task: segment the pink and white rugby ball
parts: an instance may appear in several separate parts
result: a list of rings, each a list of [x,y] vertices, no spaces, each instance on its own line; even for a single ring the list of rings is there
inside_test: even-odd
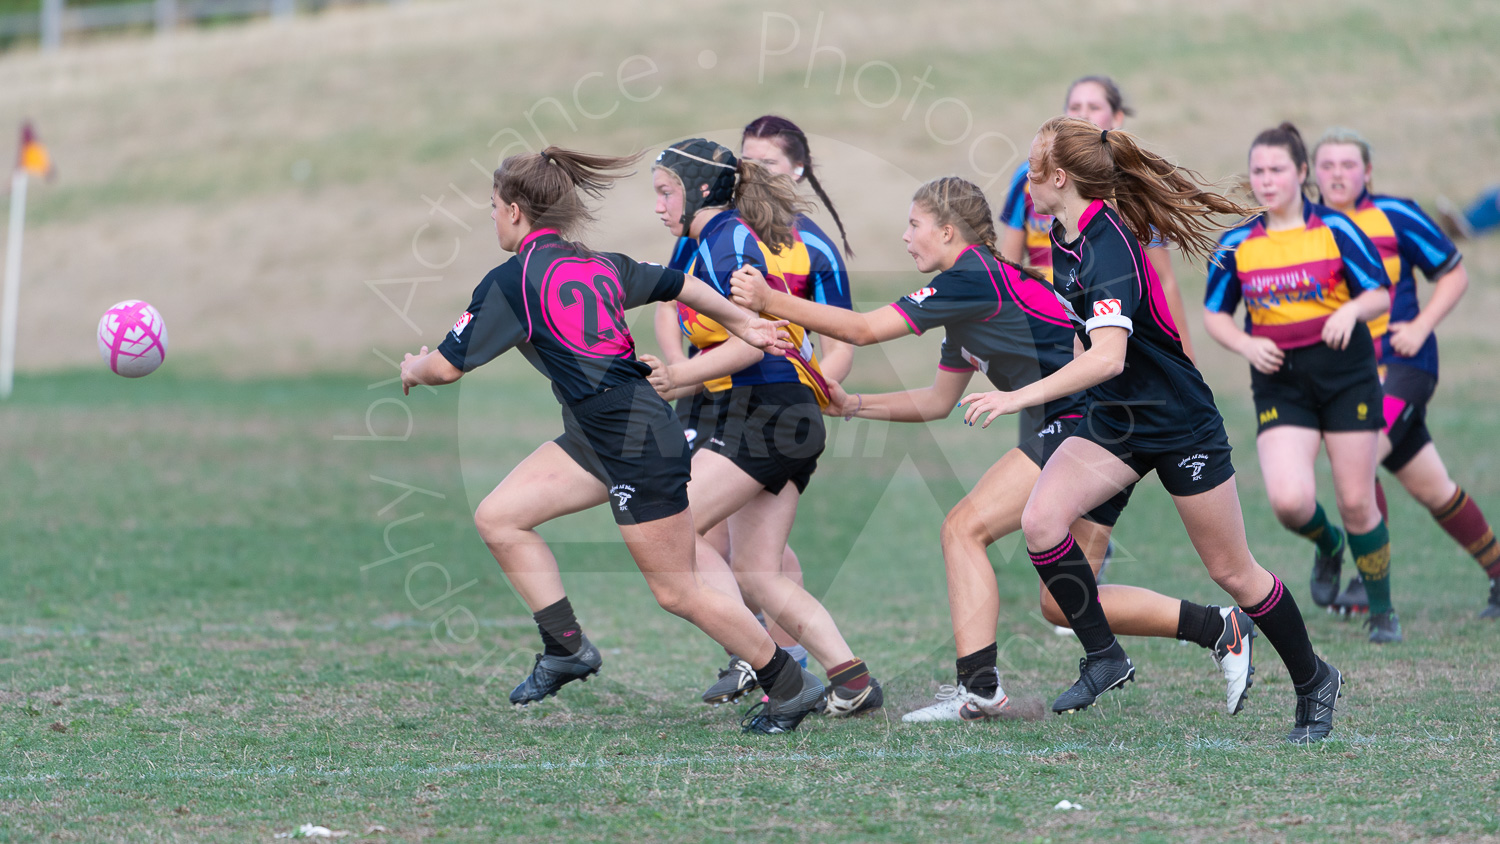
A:
[[[164,360],[167,348],[168,338],[164,322],[158,311],[145,301],[127,300],[115,305],[105,312],[99,323],[97,336],[99,352],[112,371],[119,375],[132,378],[145,376],[156,370]]]

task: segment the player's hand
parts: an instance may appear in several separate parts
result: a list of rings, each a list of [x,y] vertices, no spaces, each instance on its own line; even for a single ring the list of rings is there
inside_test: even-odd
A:
[[[765,311],[771,290],[763,275],[755,266],[746,264],[742,266],[731,274],[732,300],[738,305],[754,312]]]
[[[783,356],[794,347],[787,332],[782,329],[790,324],[787,320],[768,320],[755,315],[747,319],[745,327],[739,335],[745,342],[769,354]]]
[[[979,422],[981,416],[985,417],[979,427],[986,428],[996,417],[1015,413],[1023,409],[1016,401],[1014,392],[991,391],[982,393],[972,393],[964,397],[959,403],[959,408],[965,408],[964,422],[971,426]]]
[[[849,397],[838,382],[825,379],[830,401],[828,405],[822,409],[825,416],[842,417],[846,415],[845,405],[848,401]]]
[[[676,387],[672,376],[671,367],[655,356],[643,353],[637,358],[643,363],[651,367],[651,373],[647,376],[647,380],[655,391],[663,398],[669,399]]]
[[[1420,351],[1431,333],[1430,329],[1416,322],[1393,322],[1389,324],[1388,333],[1392,349],[1401,357],[1412,357]]]
[[[1349,305],[1344,305],[1334,312],[1324,324],[1321,335],[1323,342],[1333,349],[1342,350],[1347,347],[1355,325],[1360,319],[1354,308]]]
[[[417,363],[428,354],[428,347],[422,346],[419,353],[415,355],[410,353],[406,354],[401,365],[401,379],[404,395],[409,395],[409,389],[413,386],[421,385],[415,374]]]
[[[1251,337],[1243,354],[1255,370],[1267,375],[1277,372],[1281,367],[1284,361],[1284,354],[1274,341],[1264,337]]]

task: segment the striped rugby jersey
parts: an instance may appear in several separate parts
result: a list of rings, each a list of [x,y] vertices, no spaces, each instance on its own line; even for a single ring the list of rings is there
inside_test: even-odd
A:
[[[1457,266],[1463,257],[1453,243],[1413,200],[1383,195],[1371,195],[1367,190],[1356,202],[1354,210],[1347,216],[1370,238],[1378,251],[1391,284],[1392,305],[1389,314],[1389,322],[1408,322],[1418,315],[1420,308],[1414,271],[1419,268],[1431,283]],[[1376,341],[1377,358],[1382,365],[1397,363],[1418,368],[1435,378],[1438,374],[1438,348],[1435,335],[1430,335],[1417,354],[1409,358],[1397,355],[1390,345],[1386,322],[1382,321],[1378,331],[1373,323],[1370,330]]]
[[[1265,213],[1225,232],[1208,269],[1205,304],[1209,311],[1233,314],[1242,300],[1246,307],[1249,334],[1272,339],[1283,350],[1319,344],[1323,325],[1332,313],[1364,291],[1389,287],[1390,282],[1376,246],[1348,217],[1304,199],[1302,228],[1279,231],[1267,231]],[[1385,331],[1386,314],[1370,322],[1371,332]]]

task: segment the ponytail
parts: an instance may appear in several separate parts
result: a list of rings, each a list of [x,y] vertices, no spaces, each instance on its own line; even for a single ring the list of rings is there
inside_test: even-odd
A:
[[[1213,215],[1231,215],[1242,219],[1263,209],[1241,205],[1210,189],[1214,186],[1194,171],[1183,168],[1144,148],[1131,133],[1120,130],[1102,131],[1083,119],[1060,117],[1045,122],[1038,134],[1044,138],[1043,162],[1045,171],[1064,170],[1082,198],[1110,201],[1138,240],[1145,244],[1157,239],[1174,243],[1190,258],[1211,255],[1219,246],[1212,234],[1226,227],[1214,222]]]
[[[805,176],[823,206],[831,215],[839,231],[845,255],[852,258],[854,254],[840,217],[834,205],[817,178],[806,135],[796,124],[785,118],[773,115],[765,115],[754,120],[744,128],[742,138],[754,138],[770,140],[777,144],[795,167],[802,168]]]
[[[794,183],[789,176],[773,173],[759,163],[741,158],[737,164],[737,180],[733,193],[732,206],[758,238],[777,251],[795,243],[794,226],[796,216],[810,209],[807,203],[799,197]]]
[[[631,174],[623,171],[640,159],[640,153],[622,157],[599,156],[549,145],[540,153],[508,156],[493,174],[493,189],[504,202],[516,204],[533,229],[551,228],[570,238],[579,228],[597,219],[584,200],[584,194],[597,199],[618,180]]]

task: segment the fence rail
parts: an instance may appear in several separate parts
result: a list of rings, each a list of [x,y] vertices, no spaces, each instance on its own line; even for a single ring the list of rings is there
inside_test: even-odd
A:
[[[101,5],[67,6],[64,0],[43,0],[40,13],[19,13],[0,15],[0,51],[17,39],[37,37],[44,50],[56,49],[66,33],[148,26],[159,32],[168,31],[181,24],[216,19],[267,16],[285,18],[295,15],[299,9],[315,11],[334,5],[362,5],[378,2],[394,4],[403,0],[315,0],[308,2],[293,0],[141,0]]]

